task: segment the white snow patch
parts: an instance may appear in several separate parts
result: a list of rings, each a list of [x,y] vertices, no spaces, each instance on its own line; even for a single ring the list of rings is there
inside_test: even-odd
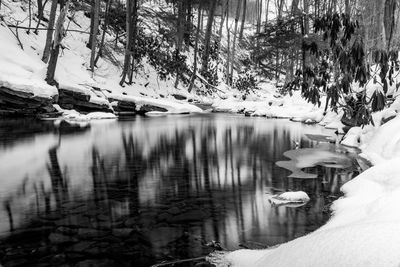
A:
[[[272,196],[270,199],[269,199],[272,204],[276,205],[280,205],[296,203],[305,203],[309,201],[310,199],[307,193],[303,191],[297,191],[295,192],[287,192],[277,195]]]
[[[362,148],[363,152],[367,157],[373,164],[377,164],[385,160],[400,156],[400,135],[398,134],[400,131],[400,116],[398,116],[391,120],[380,127],[374,132],[372,137],[368,144],[365,144]]]

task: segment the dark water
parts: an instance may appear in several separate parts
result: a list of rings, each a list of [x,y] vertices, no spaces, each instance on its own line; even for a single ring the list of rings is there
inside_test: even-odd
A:
[[[329,204],[339,196],[339,187],[354,176],[354,170],[342,170],[320,167],[307,170],[319,175],[318,179],[286,179],[290,172],[275,165],[277,160],[285,160],[283,152],[295,148],[295,141],[302,147],[314,147],[318,143],[307,138],[304,134],[333,134],[319,126],[304,125],[284,120],[270,120],[263,118],[247,118],[231,115],[211,114],[207,115],[148,118],[139,117],[128,120],[94,122],[89,125],[74,125],[49,121],[0,120],[0,263],[4,266],[149,266],[158,262],[204,256],[218,247],[217,242],[225,249],[270,246],[291,240],[314,230],[326,222],[329,217]],[[310,195],[312,201],[301,207],[295,208],[270,206],[268,195],[289,190],[304,190]],[[174,266],[195,266],[192,262]]]

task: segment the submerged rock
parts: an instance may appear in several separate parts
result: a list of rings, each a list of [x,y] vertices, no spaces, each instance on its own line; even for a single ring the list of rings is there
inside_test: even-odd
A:
[[[172,217],[167,220],[170,223],[180,223],[197,221],[201,220],[207,217],[209,215],[205,212],[200,210],[192,210]]]
[[[77,239],[70,236],[65,235],[60,233],[51,233],[48,238],[49,238],[50,242],[54,244],[59,244],[75,242],[77,241]]]

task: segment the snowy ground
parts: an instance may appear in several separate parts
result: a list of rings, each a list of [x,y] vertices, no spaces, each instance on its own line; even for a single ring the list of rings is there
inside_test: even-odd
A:
[[[83,10],[70,15],[74,20],[67,19],[65,27],[73,31],[69,31],[63,41],[64,48],[60,54],[56,70],[56,80],[62,89],[90,96],[89,103],[112,107],[108,100],[111,95],[113,99],[136,100],[143,104],[162,106],[169,114],[195,112],[202,111],[186,101],[178,101],[173,95],[179,95],[196,102],[202,102],[211,103],[213,98],[201,96],[195,93],[189,94],[184,86],[174,88],[174,79],[161,80],[154,69],[144,61],[142,69],[135,75],[133,84],[122,87],[119,84],[124,46],[120,43],[114,44],[115,35],[106,34],[106,48],[108,52],[106,58],[100,58],[94,73],[89,71],[88,66],[90,51],[86,46],[89,35],[81,32],[89,32],[90,19],[85,16]],[[10,28],[6,25],[18,25],[24,27],[28,26],[28,2],[4,0],[1,5],[0,14],[3,20],[0,24],[0,72],[0,86],[12,89],[14,93],[51,99],[56,99],[58,94],[57,88],[48,85],[44,82],[47,65],[41,61],[47,31],[39,30],[38,34],[21,29]],[[154,28],[157,23],[149,18],[144,22],[149,23],[149,28]],[[47,4],[45,12],[45,17],[49,15],[50,4]],[[37,21],[36,16],[33,16],[32,27],[36,27]],[[152,10],[145,6],[143,7],[149,12],[156,12],[161,10]],[[14,35],[17,31],[22,48]],[[36,2],[32,2],[34,13],[37,9]],[[42,23],[39,28],[44,28],[48,25]],[[94,87],[101,90],[93,90]]]

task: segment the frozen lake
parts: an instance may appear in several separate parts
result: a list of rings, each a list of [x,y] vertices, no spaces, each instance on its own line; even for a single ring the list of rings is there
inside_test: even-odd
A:
[[[324,138],[310,138],[306,136],[334,135],[333,131],[314,125],[306,125],[294,122],[223,114],[206,114],[163,117],[138,117],[76,125],[63,122],[22,120],[0,120],[0,263],[6,266],[91,266],[149,266],[158,262],[205,256],[218,246],[229,250],[270,246],[291,240],[315,230],[329,219],[329,204],[340,196],[339,187],[358,173],[352,153],[331,144],[318,142]],[[267,199],[272,195],[288,191],[301,191],[307,192],[311,200],[301,207],[272,206]],[[292,172],[276,165],[276,161],[288,161],[284,153],[290,150],[290,158],[299,156],[306,167],[309,162],[319,166],[302,168],[312,179],[287,178]],[[340,165],[328,159],[315,160],[324,155],[340,159]],[[188,263],[174,266],[194,266],[194,263]],[[305,161],[304,154],[315,156]],[[295,151],[306,147],[302,154]]]

